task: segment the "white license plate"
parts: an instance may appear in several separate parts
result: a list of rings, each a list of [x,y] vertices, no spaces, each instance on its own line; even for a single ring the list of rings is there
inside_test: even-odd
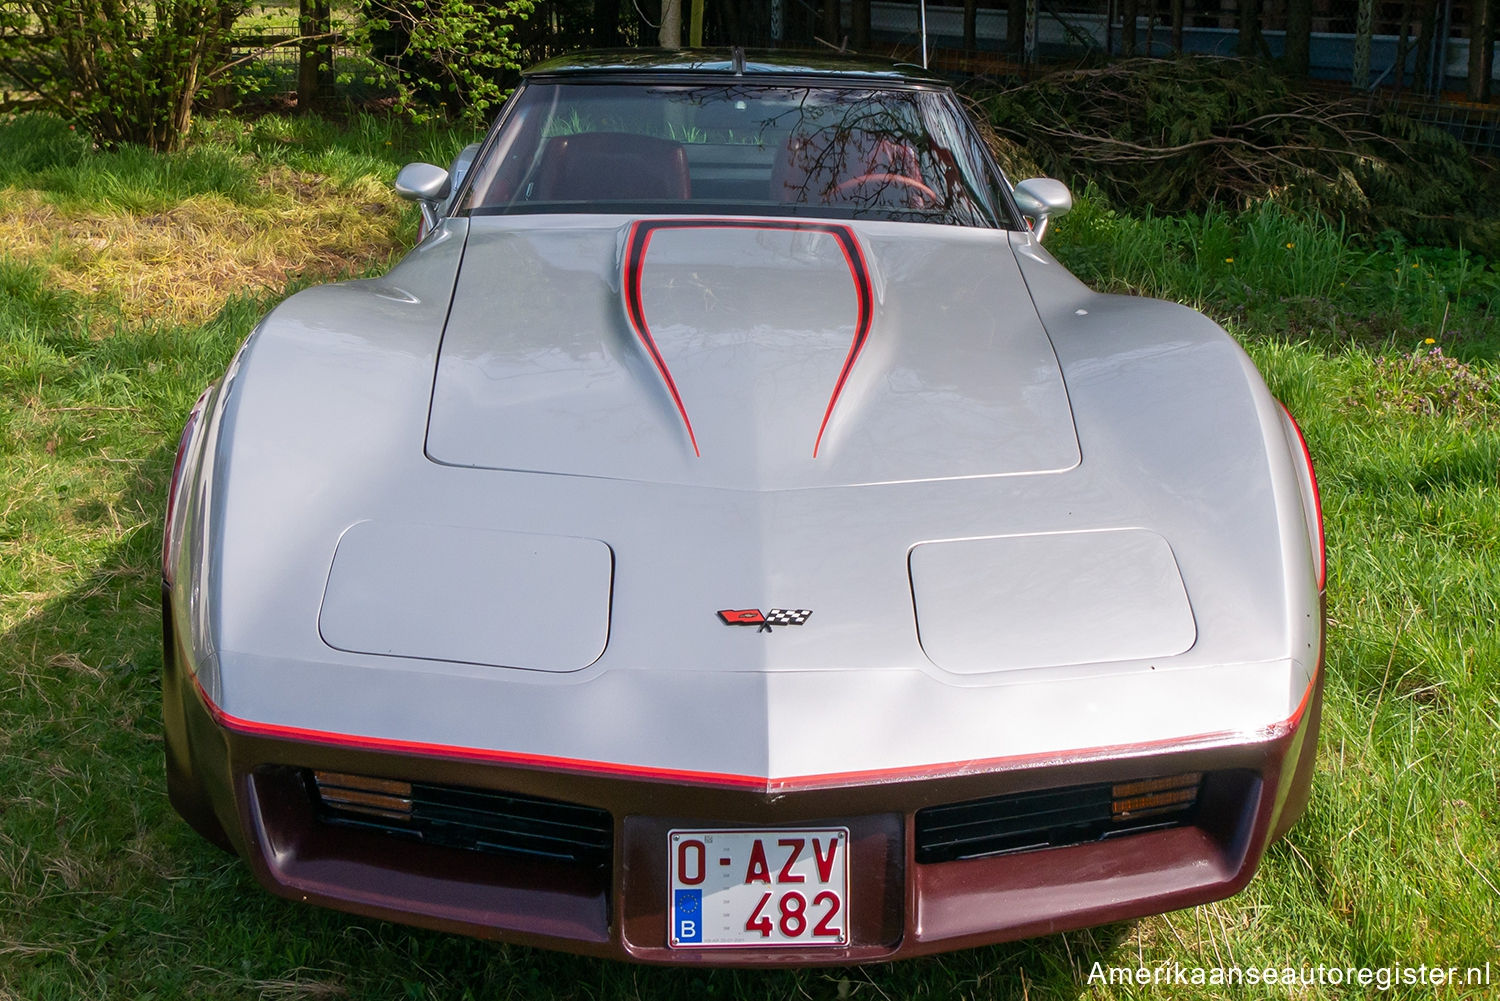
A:
[[[674,830],[669,832],[669,946],[676,947],[848,945],[848,829]]]

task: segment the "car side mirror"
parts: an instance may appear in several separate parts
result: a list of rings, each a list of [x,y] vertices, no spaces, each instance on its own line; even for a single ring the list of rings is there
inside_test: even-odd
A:
[[[1013,193],[1018,206],[1023,215],[1033,219],[1033,231],[1038,242],[1043,239],[1049,220],[1068,214],[1073,204],[1071,193],[1065,184],[1057,180],[1048,178],[1031,178],[1016,184]]]
[[[399,171],[394,184],[395,192],[401,199],[418,202],[422,215],[422,235],[438,223],[438,206],[447,196],[451,188],[451,179],[448,171],[428,163],[417,162],[408,164]]]

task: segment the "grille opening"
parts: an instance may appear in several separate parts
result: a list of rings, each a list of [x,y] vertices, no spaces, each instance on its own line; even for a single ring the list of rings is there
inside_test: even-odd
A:
[[[598,868],[609,866],[613,841],[612,818],[606,810],[542,798],[469,787],[394,780],[317,770],[305,773],[319,820],[326,824],[370,830],[428,844],[484,852],[540,858]]]
[[[1199,772],[1119,783],[1100,783],[1021,793],[925,808],[916,813],[916,858],[919,863],[946,862],[1094,842],[1108,838],[1192,823],[1204,776]]]

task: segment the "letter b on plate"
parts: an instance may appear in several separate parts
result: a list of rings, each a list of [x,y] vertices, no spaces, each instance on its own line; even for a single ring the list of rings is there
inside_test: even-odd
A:
[[[674,937],[678,943],[697,943],[702,941],[701,923],[702,891],[695,889],[677,889],[675,893],[674,920],[675,924]]]

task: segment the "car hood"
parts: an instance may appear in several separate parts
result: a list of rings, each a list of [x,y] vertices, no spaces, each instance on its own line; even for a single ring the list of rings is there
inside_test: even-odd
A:
[[[781,455],[753,421],[741,452],[684,396],[702,454],[694,456],[677,410],[629,322],[620,288],[631,224],[594,217],[522,238],[500,220],[480,220],[458,281],[469,220],[448,220],[384,278],[306,289],[279,306],[245,343],[201,428],[204,469],[181,489],[192,540],[175,575],[177,628],[199,648],[197,681],[226,714],[288,728],[466,748],[773,777],[968,761],[1259,728],[1287,718],[1304,696],[1321,641],[1318,590],[1295,470],[1303,458],[1245,353],[1210,320],[1175,304],[1091,293],[1023,234],[939,233],[911,223],[854,226],[873,289],[871,329],[814,460],[808,457],[832,387],[823,387]],[[444,323],[449,351],[482,322],[495,336],[490,351],[530,366],[474,395],[468,457],[521,467],[482,469],[432,461],[427,431]],[[1040,469],[1072,460],[1074,425],[1086,459],[1063,475],[988,475],[782,491],[644,481],[699,475],[705,482],[815,483],[849,470]],[[1047,360],[1039,390],[989,392],[981,375],[1015,388],[1022,343]],[[606,390],[640,402],[635,434],[595,423]],[[542,413],[563,424],[538,451],[501,419],[534,420]],[[842,248],[818,238],[812,265],[853,288]],[[691,386],[667,324],[650,327],[682,391]],[[810,612],[801,625],[743,628],[736,613]],[[874,404],[929,422],[919,444]],[[1004,420],[1063,439],[1058,460]],[[519,464],[531,455],[534,469],[622,470],[617,476],[535,474]],[[734,273],[716,257],[693,272],[727,286]],[[649,326],[652,269],[658,232],[641,266]],[[575,378],[578,368],[596,372],[600,398]],[[491,318],[465,304],[483,289]],[[1068,381],[1066,407],[1057,393],[1055,363]],[[982,444],[983,464],[954,441]],[[1038,307],[1015,284],[1019,267]]]
[[[832,223],[776,219],[650,219],[472,219],[436,368],[426,443],[428,458],[447,465],[759,490],[1062,471],[1079,463],[1077,438],[1059,365],[1003,233],[901,223]]]

